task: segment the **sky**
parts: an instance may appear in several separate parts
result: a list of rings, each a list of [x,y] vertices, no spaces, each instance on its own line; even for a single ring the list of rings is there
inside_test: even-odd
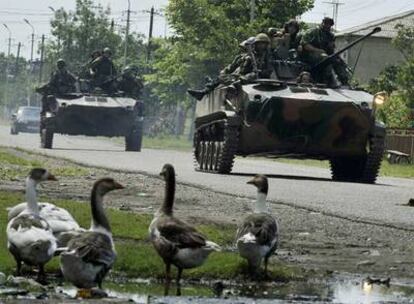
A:
[[[12,33],[13,40],[12,47],[12,52],[15,53],[17,49],[17,43],[20,42],[24,45],[20,53],[27,58],[30,58],[30,36],[32,31],[29,25],[23,22],[23,18],[28,19],[35,29],[35,35],[36,41],[40,40],[41,34],[46,34],[46,39],[50,38],[50,31],[49,22],[53,15],[52,11],[49,7],[56,9],[62,7],[66,9],[73,9],[75,5],[75,0],[0,0],[0,52],[7,52],[7,41],[9,33],[2,24],[6,23]],[[344,4],[339,7],[339,15],[337,25],[338,29],[344,29],[371,21],[414,9],[414,0],[315,0],[315,8],[302,16],[302,20],[309,22],[315,22],[319,23],[324,16],[332,16],[332,5],[324,2],[338,1]],[[153,5],[156,10],[160,10],[167,5],[168,0],[130,0],[132,13],[131,30],[143,33],[147,35],[149,28],[149,15],[148,11]],[[105,7],[110,5],[116,25],[124,25],[126,17],[125,12],[128,4],[128,0],[95,0],[95,3],[100,3]],[[156,16],[154,22],[154,36],[163,36],[169,32],[165,19],[161,16]],[[39,56],[36,53],[35,58]]]

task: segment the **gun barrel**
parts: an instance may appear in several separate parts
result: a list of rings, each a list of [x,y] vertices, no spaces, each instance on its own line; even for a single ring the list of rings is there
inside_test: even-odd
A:
[[[357,44],[369,37],[381,31],[381,27],[377,27],[372,30],[372,31],[365,35],[355,40],[347,45],[343,48],[337,51],[331,55],[327,57],[314,66],[313,66],[311,70],[314,71],[324,66],[330,61],[352,47]]]

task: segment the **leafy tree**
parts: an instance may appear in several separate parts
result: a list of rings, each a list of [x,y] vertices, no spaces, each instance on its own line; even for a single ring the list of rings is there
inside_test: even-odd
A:
[[[115,25],[110,15],[110,9],[95,4],[93,0],[76,0],[76,7],[74,11],[67,11],[63,8],[58,9],[55,13],[54,18],[51,22],[52,34],[56,39],[47,45],[46,52],[49,63],[53,63],[59,58],[63,58],[67,63],[70,69],[76,72],[80,72],[83,66],[89,61],[89,57],[92,52],[96,50],[102,50],[106,47],[110,47],[114,54],[114,60],[120,67],[123,63],[124,47],[125,42],[122,34],[115,32]],[[135,64],[140,65],[144,59],[145,47],[143,41],[143,36],[132,33],[128,38],[129,43],[127,60],[129,64]]]

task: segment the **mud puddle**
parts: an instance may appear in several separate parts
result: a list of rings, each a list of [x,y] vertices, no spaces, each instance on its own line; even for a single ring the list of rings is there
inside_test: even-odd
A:
[[[295,282],[279,284],[273,283],[254,283],[238,284],[231,282],[216,282],[203,285],[195,285],[187,284],[183,286],[182,291],[183,296],[179,298],[175,297],[163,297],[163,285],[143,280],[130,281],[122,284],[108,283],[105,287],[109,297],[105,301],[116,302],[149,303],[184,303],[231,303],[244,304],[257,303],[264,304],[288,301],[292,303],[338,303],[349,304],[360,303],[364,304],[383,303],[414,303],[414,282],[391,281],[389,285],[385,284],[370,283],[363,277],[339,276],[326,281],[300,282]],[[71,287],[65,286],[56,288],[56,292],[67,299],[75,297],[77,290]],[[175,292],[175,288],[171,288],[171,295]]]

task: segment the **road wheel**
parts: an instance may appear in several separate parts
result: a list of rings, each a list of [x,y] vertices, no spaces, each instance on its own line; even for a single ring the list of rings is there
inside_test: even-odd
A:
[[[48,149],[52,149],[53,144],[53,140],[54,134],[52,130],[48,128],[43,128],[41,131],[41,148]]]
[[[213,123],[210,125],[201,127],[197,129],[194,135],[193,152],[195,163],[195,168],[197,171],[212,172],[216,173],[227,174],[231,172],[238,147],[239,131],[237,126],[230,126],[225,121],[223,125],[222,121],[221,123]]]
[[[17,127],[11,126],[10,133],[10,134],[15,135],[17,135],[19,133]]]
[[[372,184],[376,181],[380,168],[384,152],[384,146],[385,138],[381,136],[374,136],[370,138],[368,153],[364,156],[352,157],[346,157],[334,158],[330,160],[333,180],[337,181],[354,182],[358,182]]]
[[[137,127],[130,131],[130,133],[126,136],[125,137],[125,150],[128,151],[132,151],[139,152],[141,151],[142,143],[142,127]]]

